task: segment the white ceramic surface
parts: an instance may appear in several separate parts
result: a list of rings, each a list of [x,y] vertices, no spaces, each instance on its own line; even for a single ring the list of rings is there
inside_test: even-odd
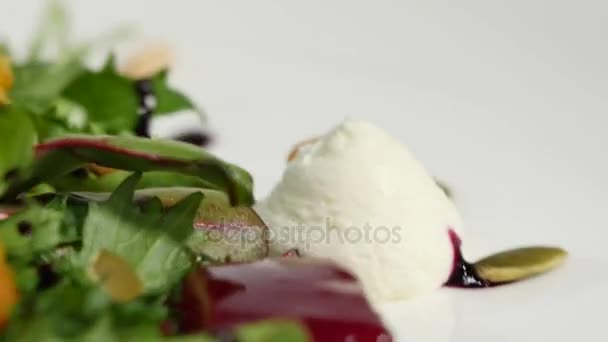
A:
[[[604,0],[424,1],[272,1],[268,0],[248,1],[130,1],[109,0],[103,1],[70,1],[76,14],[75,30],[79,37],[86,37],[127,21],[142,27],[143,37],[164,39],[174,45],[178,58],[173,79],[207,109],[217,140],[214,151],[254,172],[258,196],[264,196],[280,176],[291,143],[324,131],[347,116],[372,120],[403,140],[434,173],[451,185],[466,222],[465,254],[473,259],[486,253],[518,245],[540,243],[564,245],[572,254],[564,269],[524,283],[483,291],[442,290],[431,296],[380,308],[401,341],[607,341],[605,308],[608,303],[608,254],[607,250],[608,176],[608,2]],[[9,37],[21,51],[43,0],[3,0],[0,4],[0,35]],[[130,47],[127,43],[118,50],[123,57]]]

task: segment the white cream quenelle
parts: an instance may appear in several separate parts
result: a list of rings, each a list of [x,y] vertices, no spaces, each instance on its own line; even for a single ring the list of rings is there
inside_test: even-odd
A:
[[[453,204],[424,168],[402,144],[383,130],[368,122],[348,120],[324,136],[302,147],[288,164],[281,181],[267,198],[255,205],[255,209],[272,231],[271,247],[274,253],[281,253],[296,248],[301,255],[328,258],[349,269],[358,276],[370,298],[378,302],[408,298],[440,287],[449,277],[453,264],[453,250],[448,233],[449,228],[461,233],[461,219]]]

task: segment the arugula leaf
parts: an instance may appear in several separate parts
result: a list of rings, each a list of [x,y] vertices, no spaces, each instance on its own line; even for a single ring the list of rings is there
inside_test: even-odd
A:
[[[161,202],[151,201],[143,209],[133,203],[133,197],[136,185],[141,176],[136,174],[124,181],[105,203],[90,203],[89,212],[83,226],[83,246],[79,258],[82,264],[87,265],[101,249],[106,249],[120,256],[133,266],[144,284],[144,290],[154,290],[167,289],[186,273],[191,264],[190,257],[183,243],[192,233],[192,224],[203,195],[199,193],[193,193],[163,213]]]
[[[45,341],[124,341],[132,340],[161,341],[159,326],[162,320],[166,318],[168,313],[160,298],[147,297],[138,299],[125,304],[116,304],[99,288],[90,284],[84,284],[66,279],[55,287],[23,299],[18,305],[7,328],[3,330],[0,339],[10,341],[26,342]]]
[[[117,170],[104,175],[98,175],[92,172],[87,172],[86,175],[76,174],[69,174],[52,180],[53,187],[62,192],[111,192],[133,172],[128,171]],[[137,185],[137,189],[156,188],[190,187],[195,188],[209,188],[209,183],[199,177],[180,174],[174,172],[154,171],[149,171],[142,174],[142,178]]]
[[[246,262],[258,260],[267,257],[269,252],[268,241],[268,228],[256,213],[249,206],[231,206],[228,198],[225,193],[219,191],[189,187],[167,187],[165,188],[150,188],[136,191],[134,197],[136,202],[141,203],[158,199],[161,203],[163,208],[170,208],[187,196],[195,192],[200,192],[204,194],[204,199],[200,205],[193,221],[194,231],[185,243],[200,261],[215,263],[232,262]],[[82,199],[98,202],[108,200],[110,193],[106,192],[80,192],[73,194]]]
[[[306,342],[310,340],[305,328],[299,322],[282,319],[270,319],[241,325],[233,332],[228,332],[233,339],[228,338],[228,340],[233,340],[241,342]],[[164,342],[207,342],[218,341],[218,339],[208,334],[202,333],[196,334],[172,336],[164,338]]]
[[[13,71],[15,79],[14,85],[10,93],[10,97],[14,103],[18,104],[29,111],[37,115],[43,115],[49,111],[66,87],[85,70],[80,61],[76,60],[66,60],[65,62],[53,63],[38,62],[26,64],[20,64],[14,65]]]
[[[45,206],[32,205],[0,222],[0,237],[13,261],[11,266],[16,267],[17,281],[24,296],[20,302],[4,335],[7,340],[22,341],[34,341],[45,340],[56,341],[79,340],[85,341],[120,340],[161,340],[159,327],[161,321],[167,317],[168,312],[163,303],[163,293],[173,287],[190,268],[191,259],[184,242],[192,232],[192,222],[203,196],[199,193],[186,197],[169,209],[164,209],[158,199],[154,198],[139,204],[133,202],[134,189],[140,175],[135,174],[126,180],[111,196],[107,201],[100,203],[90,202],[83,213],[81,204],[76,205],[63,196],[57,197]],[[93,283],[84,273],[91,261],[103,248],[118,255],[134,267],[149,294],[120,304],[108,296],[102,286]],[[60,275],[60,283],[42,291],[34,291],[37,283],[36,264],[49,262],[43,253],[52,251],[61,243],[73,240],[80,226],[82,230],[82,248],[79,253],[68,256],[71,268],[54,268]],[[26,237],[18,229],[24,221],[33,228]]]
[[[37,140],[34,127],[27,113],[12,106],[0,106],[0,136],[2,140],[0,144],[0,194],[4,192],[8,182],[30,164],[33,159],[34,155],[33,147]]]
[[[219,190],[227,193],[233,205],[243,204],[248,205],[253,203],[253,182],[251,176],[244,170],[235,165],[224,162],[199,147],[184,143],[166,140],[154,140],[136,137],[116,136],[81,136],[76,135],[54,140],[36,146],[40,155],[30,169],[28,173],[11,184],[10,188],[6,191],[4,198],[11,198],[39,183],[45,181],[52,183],[61,176],[73,170],[92,162],[107,167],[140,172],[153,171],[159,171],[175,173],[198,178],[200,187]]]
[[[183,335],[169,336],[164,338],[163,341],[166,342],[217,342],[221,341],[221,340],[208,334],[203,333],[199,334]],[[284,342],[290,342],[289,340]]]
[[[235,333],[236,337],[236,340],[244,342],[304,342],[309,341],[309,338],[305,328],[300,324],[298,322],[286,320],[266,320],[266,321],[251,323],[237,328]]]
[[[236,262],[249,262],[262,259],[268,256],[269,252],[268,241],[268,228],[254,210],[247,206],[231,206],[227,198],[223,193],[212,190],[206,190],[187,188],[144,189],[138,192],[138,196],[154,196],[160,199],[164,206],[171,206],[181,199],[194,191],[203,191],[206,199],[201,203],[194,222],[195,231],[187,242],[188,247],[197,255],[213,263]]]
[[[58,342],[69,341],[140,341],[188,342],[201,341],[205,342],[218,341],[216,337],[206,333],[161,337],[160,324],[168,315],[167,309],[159,298],[148,297],[135,300],[126,304],[113,303],[98,287],[65,281],[57,286],[41,293],[20,303],[7,328],[1,331],[0,340],[23,342],[48,341]],[[241,325],[232,332],[238,341],[249,342],[304,342],[309,340],[306,330],[302,325],[294,321],[272,319]]]
[[[137,120],[138,101],[134,86],[133,81],[119,74],[116,70],[113,57],[110,57],[101,71],[85,71],[66,88],[62,96],[79,104],[86,109],[90,123],[100,126],[104,132],[113,134],[133,131]]]
[[[116,69],[113,57],[110,57],[101,71],[85,71],[66,88],[62,95],[66,98],[82,105],[88,114],[88,124],[100,127],[101,132],[113,134],[133,131],[136,124],[138,116],[139,100],[133,80],[119,73]],[[200,111],[185,95],[169,86],[167,82],[167,70],[160,72],[151,79],[152,88],[156,102],[153,115],[160,115],[188,109]]]
[[[77,103],[63,98],[59,98],[49,107],[47,111],[40,115],[32,116],[38,133],[39,141],[44,141],[49,139],[76,133],[99,134],[104,132],[99,127],[92,124],[87,121],[87,114],[85,109]]]
[[[7,219],[0,221],[0,239],[5,247],[8,255],[12,257],[27,260],[31,260],[45,252],[53,250],[59,245],[76,242],[80,239],[78,228],[82,219],[75,211],[67,209],[66,199],[58,197],[45,207],[35,204],[31,205],[26,209],[11,216]]]
[[[194,109],[199,111],[195,105],[184,95],[176,90],[170,87],[167,82],[167,75],[168,71],[166,70],[160,72],[152,78],[151,82],[155,98],[156,98],[156,106],[153,114],[165,114],[175,112],[182,110]]]

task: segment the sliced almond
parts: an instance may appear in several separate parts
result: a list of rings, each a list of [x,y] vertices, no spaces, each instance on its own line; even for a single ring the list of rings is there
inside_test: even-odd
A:
[[[142,294],[143,290],[143,285],[135,271],[123,258],[116,254],[104,249],[102,249],[94,258],[89,270],[91,276],[95,281],[99,282],[109,295],[113,299],[117,302],[124,303],[132,300]]]
[[[482,278],[493,283],[504,283],[517,281],[550,271],[563,263],[567,255],[566,251],[560,248],[554,247],[548,247],[536,246],[513,249],[505,251],[485,257],[474,264],[474,267]]]
[[[321,138],[319,137],[313,137],[300,142],[293,146],[289,154],[288,153],[287,162],[291,161],[296,158],[300,150],[304,147],[312,144],[316,142]]]
[[[148,78],[169,67],[172,63],[174,59],[172,50],[168,45],[161,43],[157,43],[145,47],[140,51],[130,57],[127,61],[123,69],[123,74],[132,79],[141,79]]]

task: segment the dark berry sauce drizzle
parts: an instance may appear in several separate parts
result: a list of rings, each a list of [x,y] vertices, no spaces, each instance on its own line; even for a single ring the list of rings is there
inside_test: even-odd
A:
[[[135,81],[135,90],[137,94],[139,105],[138,113],[139,115],[135,129],[135,133],[139,136],[145,137],[149,137],[149,129],[151,117],[156,107],[155,98],[151,81],[147,79],[143,79]]]
[[[186,133],[175,137],[174,140],[180,141],[192,144],[193,145],[204,147],[210,145],[212,141],[212,137],[208,134],[204,133],[199,133],[196,132],[192,133]]]
[[[157,100],[152,83],[151,79],[143,79],[135,81],[134,85],[138,100],[138,117],[135,129],[136,136],[146,137],[150,137],[150,124],[153,115],[157,107]],[[175,140],[185,142],[194,145],[204,147],[208,146],[212,142],[212,137],[208,134],[204,132],[188,132],[172,138]]]
[[[480,277],[473,265],[466,261],[463,256],[461,250],[461,239],[451,228],[448,232],[453,249],[454,256],[452,272],[448,280],[444,285],[449,287],[468,288],[484,288],[499,285],[490,282]]]

